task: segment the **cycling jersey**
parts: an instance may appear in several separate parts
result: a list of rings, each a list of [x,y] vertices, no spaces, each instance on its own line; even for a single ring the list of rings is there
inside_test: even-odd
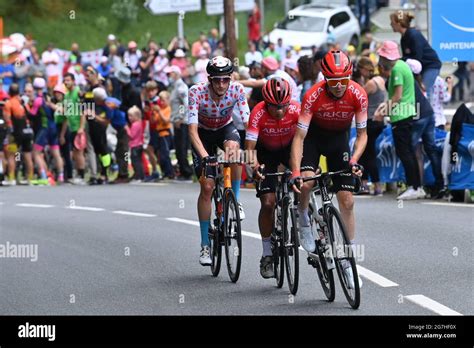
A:
[[[278,120],[272,117],[267,110],[264,100],[254,107],[250,116],[246,136],[246,140],[254,141],[258,140],[259,144],[269,150],[279,150],[288,146],[291,142],[295,133],[299,115],[301,110],[299,102],[293,101],[292,100],[282,120]]]
[[[337,131],[343,131],[349,129],[354,115],[356,119],[356,128],[366,128],[368,100],[366,92],[360,85],[353,81],[350,81],[342,98],[337,99],[332,97],[326,89],[326,81],[321,81],[313,86],[305,95],[302,103],[301,110],[302,110],[297,127],[307,131],[311,123],[322,129]]]
[[[231,81],[228,89],[223,98],[217,103],[210,97],[209,83],[199,83],[191,87],[189,91],[189,115],[188,124],[198,124],[200,128],[216,131],[233,122],[232,118],[234,106],[237,105],[241,117],[243,122],[247,124],[250,112],[243,86],[239,83]]]

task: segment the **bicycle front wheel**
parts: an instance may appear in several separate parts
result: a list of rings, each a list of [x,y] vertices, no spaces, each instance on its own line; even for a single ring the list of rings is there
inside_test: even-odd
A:
[[[331,247],[327,245],[330,240],[327,234],[327,227],[321,227],[316,219],[317,218],[312,218],[311,224],[313,231],[313,235],[319,234],[318,228],[323,230],[322,234],[316,242],[317,244],[316,252],[317,252],[319,259],[315,265],[320,283],[327,298],[329,302],[334,301],[335,297],[335,289],[334,276],[333,269],[328,269],[328,267],[324,253],[324,248]],[[309,209],[311,216],[319,213],[314,211],[314,207],[310,204]],[[326,246],[322,245],[321,238],[323,235],[326,242]]]
[[[274,221],[273,232],[271,237],[272,243],[272,250],[273,254],[274,270],[276,281],[277,288],[282,288],[284,281],[284,274],[285,270],[284,261],[284,251],[282,243],[282,228],[281,223],[282,219],[281,215],[281,211],[277,206],[274,210]]]
[[[282,220],[283,240],[284,258],[289,289],[291,294],[295,295],[298,289],[299,273],[299,242],[297,228],[297,220],[295,211],[290,203],[289,197],[284,200],[282,210]]]
[[[337,271],[343,291],[347,300],[352,308],[355,309],[359,308],[360,304],[360,290],[358,278],[358,274],[354,256],[350,242],[347,236],[347,231],[338,210],[333,205],[328,205],[326,208],[326,215],[329,231],[329,235],[331,239],[331,245],[335,261]]]
[[[226,189],[224,192],[225,201],[224,218],[224,241],[228,273],[232,282],[236,283],[240,275],[242,252],[241,229],[241,224],[238,205],[234,194],[232,190]]]
[[[215,187],[212,196],[212,201],[211,205],[212,209],[211,214],[211,219],[209,229],[210,255],[212,263],[211,264],[211,272],[214,277],[217,277],[220,271],[221,265],[222,252],[222,248],[220,240],[221,239],[223,226],[221,217],[223,213],[222,202],[219,198],[223,196],[217,194],[219,189],[218,187]]]

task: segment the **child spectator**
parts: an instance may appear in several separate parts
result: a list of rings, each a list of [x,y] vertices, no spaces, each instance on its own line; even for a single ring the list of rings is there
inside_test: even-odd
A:
[[[133,105],[128,111],[128,117],[130,121],[130,126],[127,125],[125,128],[127,133],[129,137],[129,142],[131,153],[131,158],[132,164],[134,171],[134,175],[133,177],[134,181],[139,182],[144,179],[144,173],[142,164],[143,144],[143,129],[141,120],[142,114],[139,108]]]
[[[158,134],[158,146],[160,167],[161,167],[163,177],[166,177],[170,179],[174,179],[174,172],[171,164],[170,155],[170,150],[172,145],[171,128],[171,119],[170,94],[166,91],[159,92],[160,104],[159,108],[154,108],[155,111],[153,117],[156,123],[156,130]]]

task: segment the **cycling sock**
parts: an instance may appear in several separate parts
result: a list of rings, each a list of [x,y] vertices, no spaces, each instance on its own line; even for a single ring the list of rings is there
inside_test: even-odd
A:
[[[210,224],[209,220],[205,220],[207,221],[199,221],[201,234],[201,246],[209,246],[209,239],[208,235],[209,231],[209,224]]]
[[[83,179],[84,179],[85,174],[85,170],[83,169],[78,169],[78,173],[80,178]]]
[[[355,259],[357,255],[356,250],[356,246],[355,239],[353,239],[349,242],[351,243],[352,253],[352,255]]]
[[[268,238],[262,238],[262,242],[263,250],[262,257],[271,256],[272,256],[271,243],[271,237],[266,237]]]
[[[240,195],[240,180],[232,180],[232,189],[235,195],[237,201],[239,201]]]
[[[0,159],[0,175],[3,175],[3,166],[2,159]]]
[[[43,168],[40,172],[40,175],[41,179],[46,179],[48,178],[45,170]]]
[[[306,208],[302,210],[300,209],[302,208],[298,207],[299,217],[299,222],[301,226],[309,226],[310,224],[308,212],[308,208]]]

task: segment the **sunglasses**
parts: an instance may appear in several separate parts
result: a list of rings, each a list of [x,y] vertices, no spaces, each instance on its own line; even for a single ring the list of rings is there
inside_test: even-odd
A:
[[[278,110],[280,110],[285,108],[289,106],[289,103],[283,104],[277,104],[267,103],[268,106],[275,108]]]
[[[339,84],[343,87],[347,87],[348,83],[349,84],[350,79],[349,77],[346,77],[342,78],[332,78],[326,79],[327,85],[332,88],[335,88],[339,86]]]
[[[226,84],[230,82],[231,78],[229,77],[212,77],[210,78],[212,82],[221,83],[222,83]]]

